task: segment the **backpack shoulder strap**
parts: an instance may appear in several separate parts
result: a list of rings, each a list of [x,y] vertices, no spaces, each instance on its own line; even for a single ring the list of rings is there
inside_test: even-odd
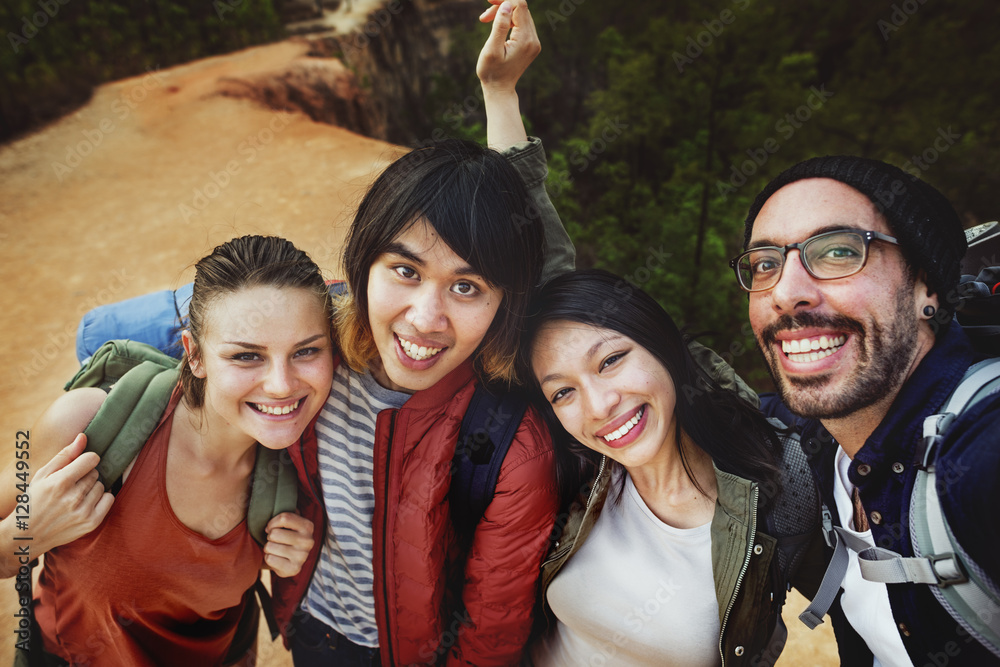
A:
[[[272,450],[258,444],[247,516],[248,530],[256,542],[263,547],[267,542],[266,526],[270,519],[283,512],[295,512],[297,508],[297,493],[298,485],[297,474],[287,450]],[[269,592],[258,577],[254,587],[260,610],[265,618],[273,641],[280,633]],[[247,605],[244,614],[244,620],[248,615],[255,616],[258,612],[258,605]],[[231,655],[241,655],[245,653],[244,646],[235,644]],[[253,632],[247,641],[247,647],[257,638]]]
[[[936,488],[936,458],[940,443],[956,417],[978,401],[1000,390],[1000,357],[978,363],[971,367],[938,413],[925,418],[922,442],[917,455],[918,470],[910,502],[910,533],[915,557],[905,557],[886,549],[870,546],[842,529],[833,527],[824,505],[824,526],[828,544],[836,549],[818,593],[810,606],[799,618],[810,627],[818,625],[835,597],[847,568],[849,549],[858,552],[861,574],[867,580],[885,583],[915,583],[931,585],[931,591],[949,614],[990,651],[1000,658],[1000,589],[964,551],[955,538],[944,516]]]
[[[911,566],[903,571],[904,580],[930,584],[932,593],[946,611],[974,637],[1000,659],[1000,589],[963,550],[952,532],[944,515],[936,488],[936,476],[932,467],[926,471],[919,471],[911,500],[911,537],[915,558],[893,558],[890,562]],[[895,577],[902,576],[896,570]]]
[[[970,368],[939,414],[929,416],[924,422],[923,459],[918,471],[910,506],[911,536],[915,557],[911,559],[895,558],[891,561],[910,566],[905,572],[906,580],[930,584],[932,592],[946,611],[974,637],[995,655],[1000,658],[1000,586],[989,578],[979,565],[968,556],[956,539],[944,515],[936,485],[936,460],[941,440],[957,416],[979,401],[1000,391],[1000,358],[992,358],[979,363]],[[901,576],[897,570],[892,575]]]
[[[109,489],[121,478],[126,468],[139,452],[160,421],[179,378],[179,371],[165,369],[149,361],[140,364],[127,373],[116,383],[93,419],[84,432],[88,437],[87,450],[95,452],[102,458],[97,468],[102,482]]]
[[[297,474],[293,464],[286,450],[273,450],[258,445],[251,492],[247,514],[248,529],[256,541],[263,547],[267,539],[265,528],[270,519],[283,512],[295,512],[297,507]]]
[[[148,345],[127,340],[108,341],[96,351],[66,386],[67,390],[83,387],[100,387],[110,392],[84,432],[88,437],[87,448],[102,457],[97,469],[104,487],[112,490],[128,465],[135,457],[159,422],[179,377],[179,368],[177,360]]]
[[[923,436],[916,463],[925,469],[932,463],[938,445],[956,417],[978,401],[1000,389],[1000,357],[984,360],[970,367],[938,413],[925,418],[923,426]]]
[[[63,388],[67,390],[83,387],[98,387],[107,391],[129,371],[146,361],[150,362],[164,370],[178,368],[178,359],[167,355],[151,345],[128,339],[117,339],[108,341],[102,345],[89,357],[85,359],[81,367],[71,380]]]
[[[789,428],[780,419],[768,418],[769,423],[775,428],[782,449],[781,490],[774,498],[765,517],[766,532],[777,539],[779,569],[786,582],[791,582],[820,524],[820,495],[808,463],[808,458],[802,448],[800,434]],[[769,489],[762,489],[762,493],[768,493]]]
[[[790,590],[799,568],[815,537],[819,522],[820,495],[808,464],[808,459],[801,445],[801,435],[793,428],[789,428],[782,420],[772,417],[767,420],[775,430],[781,447],[780,489],[761,487],[761,494],[774,494],[764,519],[766,533],[776,539],[776,556],[782,584],[780,604],[784,604],[786,591]],[[779,656],[787,640],[787,628],[779,616],[765,650],[768,655]]]
[[[287,450],[273,450],[258,445],[250,498],[247,511],[248,530],[256,542],[263,547],[267,542],[266,526],[270,519],[283,512],[295,512],[297,508],[297,474]],[[270,595],[258,576],[254,589],[259,603],[259,609],[263,613],[273,641],[280,634]],[[257,605],[247,605],[253,610],[245,611],[244,615],[257,613]],[[234,654],[242,655],[246,651],[238,651]],[[253,634],[250,640],[255,640],[257,634]]]
[[[823,535],[827,545],[835,550],[828,565],[818,589],[809,605],[799,616],[799,620],[809,628],[813,629],[824,622],[823,619],[839,592],[850,562],[849,551],[864,553],[871,548],[869,544],[839,526],[833,526],[832,514],[824,502],[821,511],[821,518]]]
[[[519,393],[491,389],[480,383],[476,388],[461,425],[452,466],[453,475],[449,495],[452,517],[459,535],[470,537],[493,497],[502,464],[527,407],[527,400]]]

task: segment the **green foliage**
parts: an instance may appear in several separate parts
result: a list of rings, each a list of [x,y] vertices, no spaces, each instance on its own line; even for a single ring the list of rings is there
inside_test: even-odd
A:
[[[742,247],[744,217],[756,193],[784,168],[814,155],[844,153],[883,159],[910,170],[941,189],[970,223],[1000,218],[1000,120],[1000,44],[995,37],[998,23],[995,5],[987,0],[879,3],[761,0],[678,0],[668,3],[623,0],[613,3],[572,0],[532,0],[531,9],[544,50],[518,87],[523,109],[550,152],[549,191],[578,249],[578,265],[608,268],[647,289],[680,321],[717,334],[705,341],[732,358],[738,369],[761,387],[768,382],[746,322],[747,298],[737,287],[727,261]],[[489,28],[483,27],[456,43],[453,61],[473,64]],[[450,82],[455,92],[478,89],[471,64],[465,78]],[[486,121],[478,110],[461,118],[466,127],[480,127]],[[961,136],[940,152],[933,142],[948,132]]]
[[[283,35],[281,24],[271,0],[175,0],[168,2],[151,2],[144,0],[7,0],[0,5],[0,26],[5,27],[6,46],[0,49],[0,139],[7,138],[56,117],[87,99],[94,85],[164,67],[273,40]]]

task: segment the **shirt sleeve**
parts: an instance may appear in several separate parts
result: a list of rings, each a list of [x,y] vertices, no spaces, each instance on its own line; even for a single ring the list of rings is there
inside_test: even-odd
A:
[[[1000,504],[1000,392],[971,407],[953,424],[936,462],[936,484],[944,515],[960,547],[993,582],[1000,584],[1000,523],[991,512]]]
[[[545,263],[543,268],[542,283],[546,282],[557,275],[573,270],[575,266],[575,248],[545,188],[545,181],[548,173],[546,156],[541,140],[535,137],[529,137],[527,141],[515,144],[502,152],[518,172],[525,184],[532,204],[531,217],[539,217],[544,227],[545,243]]]

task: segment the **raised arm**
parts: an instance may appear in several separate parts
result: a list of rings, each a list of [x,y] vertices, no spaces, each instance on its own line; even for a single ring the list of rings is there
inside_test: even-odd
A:
[[[479,17],[482,22],[493,21],[493,28],[480,54],[476,70],[482,84],[487,120],[487,136],[490,147],[503,152],[518,171],[527,188],[531,202],[527,217],[540,219],[544,227],[546,248],[542,282],[575,267],[575,249],[545,189],[545,182],[548,172],[544,149],[537,138],[527,139],[520,112],[516,84],[541,49],[533,21],[524,0],[488,0],[492,6]]]
[[[518,98],[515,88],[517,82],[534,59],[540,52],[541,48],[533,22],[524,0],[489,0],[492,6],[481,15],[480,20],[484,22],[493,21],[492,31],[481,52],[477,65],[477,72],[483,88],[485,110],[487,115],[487,140],[489,146],[501,151],[527,139],[526,132],[521,118]]]

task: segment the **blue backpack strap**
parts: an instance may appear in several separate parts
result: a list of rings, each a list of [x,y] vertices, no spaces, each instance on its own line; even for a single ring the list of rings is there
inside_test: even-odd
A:
[[[527,407],[526,397],[514,392],[490,388],[478,383],[461,425],[452,466],[453,476],[449,494],[452,518],[458,534],[465,539],[471,538],[476,526],[493,498],[501,467]]]

